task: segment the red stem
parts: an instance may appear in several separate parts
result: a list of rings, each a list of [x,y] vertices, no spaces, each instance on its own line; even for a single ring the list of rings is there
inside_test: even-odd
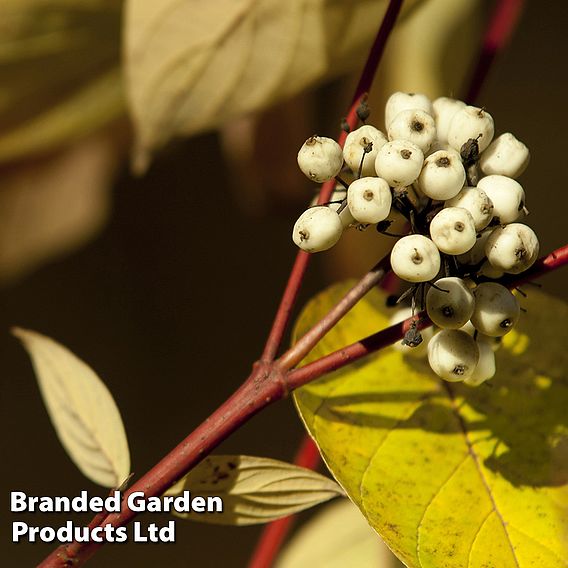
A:
[[[392,344],[402,339],[412,320],[417,320],[417,328],[421,330],[433,324],[424,310],[410,318],[364,338],[302,367],[288,372],[286,376],[287,387],[290,392],[326,374],[343,367]],[[527,272],[517,276],[499,280],[499,282],[511,288],[515,288],[568,264],[568,244],[538,260]]]
[[[465,99],[471,105],[477,98],[495,58],[503,49],[509,41],[518,23],[524,4],[524,0],[499,0],[499,1],[493,12],[485,34],[477,62],[473,72],[468,92]]]
[[[303,251],[299,251],[297,255],[271,329],[260,360],[266,363],[273,361],[282,342],[285,331],[288,326],[295,303],[308,266],[311,255]],[[346,119],[350,129],[356,126],[358,119],[357,110],[365,94],[355,98]],[[319,194],[318,203],[320,204],[328,202],[335,186],[335,180],[331,180],[323,184]],[[343,146],[347,134],[343,129],[338,139],[338,143]]]
[[[248,565],[248,568],[266,568],[270,567],[276,558],[287,535],[295,522],[296,515],[291,515],[272,522],[265,526],[258,541],[254,552]],[[314,441],[306,434],[305,434],[295,458],[294,463],[299,466],[313,470],[318,466],[320,459],[319,451]]]
[[[127,496],[134,491],[143,491],[146,497],[163,495],[164,491],[196,465],[225,439],[265,407],[287,396],[289,392],[328,373],[345,366],[402,338],[413,317],[405,321],[378,332],[299,369],[284,372],[277,361],[271,364],[257,363],[249,377],[231,397],[153,468],[133,485],[124,495]],[[64,568],[81,565],[92,556],[103,543],[90,543],[63,545],[50,554],[39,566],[43,568]],[[508,282],[511,287],[519,286],[529,279],[544,275],[568,263],[568,244],[536,262],[528,272]],[[109,515],[104,523],[115,526],[124,525],[137,515],[128,509],[124,500],[121,512]],[[432,324],[422,312],[418,328],[422,329]]]
[[[364,94],[369,92],[373,83],[380,62],[384,53],[387,42],[394,27],[402,6],[404,0],[391,0],[383,18],[382,22],[361,74],[353,96],[353,103],[362,97]]]
[[[262,409],[277,400],[284,398],[287,394],[284,377],[278,370],[262,364],[256,364],[250,376],[237,390],[234,394],[164,458],[125,492],[121,512],[108,515],[104,522],[116,527],[130,522],[137,514],[126,507],[126,497],[134,491],[143,491],[146,496],[160,496],[174,483],[197,464],[226,438]],[[80,566],[94,554],[103,544],[94,542],[82,543],[73,542],[72,544],[59,547],[38,566],[42,568],[65,568],[69,566]]]
[[[298,364],[315,346],[327,333],[366,293],[379,283],[390,269],[390,255],[387,255],[372,268],[329,312],[288,350],[278,359],[280,367],[285,370],[290,369]]]
[[[387,42],[394,26],[404,0],[391,0],[371,48],[353,96],[349,112],[346,118],[349,129],[353,129],[357,125],[358,119],[357,110],[371,88],[375,76]],[[290,321],[291,313],[308,265],[310,256],[306,253],[300,251],[297,256],[263,352],[261,360],[265,362],[273,361],[279,348],[286,329]],[[318,200],[319,204],[328,202],[335,186],[335,179],[323,184]],[[337,141],[342,147],[347,135],[346,131],[342,130]]]

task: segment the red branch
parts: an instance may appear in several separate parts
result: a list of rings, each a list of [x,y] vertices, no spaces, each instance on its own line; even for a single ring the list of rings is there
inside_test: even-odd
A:
[[[278,360],[281,369],[287,370],[297,365],[315,346],[340,319],[369,291],[381,281],[390,269],[390,257],[388,254],[372,268],[329,312],[287,351]]]
[[[401,339],[413,318],[378,332],[299,369],[285,372],[280,367],[277,360],[274,364],[256,363],[249,377],[238,390],[201,425],[126,492],[125,496],[135,491],[143,491],[147,497],[160,495],[212,451],[225,439],[266,406],[284,398],[295,389],[362,358]],[[43,561],[39,566],[43,568],[65,568],[82,565],[103,543],[90,543],[62,545]],[[529,277],[541,276],[568,264],[568,244],[536,262],[530,271],[508,282],[509,286],[516,287],[527,281]],[[127,524],[137,515],[127,508],[124,500],[121,512],[109,515],[104,523],[116,526]],[[422,329],[432,324],[422,312],[418,328]]]
[[[371,48],[353,96],[351,105],[346,120],[349,129],[354,129],[358,121],[357,111],[361,103],[366,97],[372,85],[388,39],[394,26],[404,0],[391,0]],[[260,361],[269,362],[273,361],[280,346],[286,329],[289,323],[292,310],[294,305],[310,259],[310,255],[300,250],[297,256],[263,352]],[[335,187],[335,179],[323,184],[319,195],[318,204],[327,203]],[[343,147],[348,131],[342,129],[337,142]]]
[[[465,98],[468,104],[472,104],[477,98],[495,58],[503,49],[506,46],[517,26],[524,4],[524,0],[499,0],[499,1],[493,12],[484,37],[482,47],[471,78],[469,89]]]
[[[282,342],[285,331],[288,326],[295,303],[308,266],[311,255],[303,251],[299,251],[294,262],[288,281],[279,306],[262,355],[260,360],[266,363],[273,361]],[[355,98],[347,116],[346,121],[351,130],[357,125],[358,119],[357,110],[366,94]],[[331,180],[323,184],[319,194],[318,203],[320,204],[328,202],[335,186],[335,180]],[[343,129],[338,137],[338,143],[343,146],[347,133]]]

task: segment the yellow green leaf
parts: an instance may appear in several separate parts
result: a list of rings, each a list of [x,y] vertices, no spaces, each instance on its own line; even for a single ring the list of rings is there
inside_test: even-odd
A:
[[[316,567],[335,568],[344,568],[350,566],[358,568],[393,568],[399,565],[392,554],[368,524],[355,506],[348,499],[341,499],[322,508],[320,512],[304,526],[294,536],[278,557],[275,568],[312,568]]]
[[[556,568],[568,566],[568,502],[568,355],[564,339],[564,327],[568,317],[568,305],[531,289],[522,304],[528,311],[497,354],[497,374],[488,385],[474,388],[437,379],[423,361],[410,361],[391,348],[300,389],[295,396],[300,415],[317,443],[331,472],[392,550],[410,567],[435,568],[483,567]],[[375,290],[338,324],[309,356],[307,362],[387,326],[389,314],[383,294]],[[295,328],[296,337],[318,320],[349,288],[344,284],[331,287],[308,304]]]
[[[118,409],[108,389],[92,369],[66,348],[48,337],[33,331],[16,328],[12,332],[22,343],[31,357],[43,399],[60,441],[73,461],[85,476],[96,483],[106,487],[118,487],[130,474],[130,458],[125,430]]]
[[[120,35],[122,2],[118,0],[3,0],[0,24],[0,79],[2,86],[0,97],[0,161],[4,162],[47,151],[76,139],[99,128],[118,116],[123,110],[122,83],[120,69]]]
[[[153,151],[175,136],[186,135],[217,126],[229,118],[259,109],[293,94],[327,77],[335,76],[349,68],[362,63],[388,4],[387,0],[359,0],[348,2],[333,0],[215,0],[205,3],[196,0],[149,2],[145,0],[126,0],[125,46],[127,90],[131,114],[136,128],[138,149],[135,156],[137,167],[143,170]],[[419,0],[404,2],[405,13]]]
[[[193,515],[185,513],[174,513],[180,517],[195,521],[227,525],[246,525],[264,523],[298,512],[343,494],[339,486],[332,480],[313,471],[284,462],[266,458],[238,455],[214,455],[206,458],[195,468],[167,491],[165,495],[173,496],[181,494],[185,490],[191,491],[192,495],[205,497],[220,496],[223,501],[223,512],[219,514],[201,515]]]

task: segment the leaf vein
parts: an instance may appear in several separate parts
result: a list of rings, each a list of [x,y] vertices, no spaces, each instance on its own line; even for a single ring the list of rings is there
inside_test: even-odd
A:
[[[519,562],[507,528],[507,524],[504,519],[498,507],[490,486],[484,474],[476,453],[470,440],[466,424],[456,404],[454,392],[446,381],[442,381],[448,394],[452,409],[457,418],[461,430],[469,453],[473,460],[474,465],[490,499],[492,506],[502,525],[516,566],[520,568]]]

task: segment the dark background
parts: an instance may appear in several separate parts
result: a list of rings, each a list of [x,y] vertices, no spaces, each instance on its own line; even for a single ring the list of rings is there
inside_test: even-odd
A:
[[[67,259],[55,262],[0,293],[0,350],[2,455],[2,534],[0,555],[3,566],[31,566],[52,550],[53,545],[10,545],[9,490],[22,490],[33,495],[76,495],[83,489],[102,495],[101,489],[85,480],[61,448],[44,409],[27,355],[7,331],[13,324],[38,330],[60,341],[94,367],[113,393],[126,425],[136,475],[145,472],[215,408],[249,372],[251,362],[258,357],[296,251],[290,241],[291,224],[302,204],[271,208],[268,215],[251,217],[243,213],[227,170],[223,166],[218,138],[213,133],[181,143],[163,154],[143,179],[132,179],[125,169],[115,187],[113,216],[105,231],[91,244]],[[566,142],[565,3],[555,2],[530,2],[509,50],[498,59],[479,100],[501,127],[512,131],[531,148],[532,163],[522,179],[531,213],[530,223],[540,236],[543,253],[566,242]],[[94,566],[245,566],[260,528],[226,528],[179,521],[176,545],[108,545],[90,562]],[[291,460],[303,431],[290,400],[269,408],[222,445],[220,452],[259,455]],[[328,283],[323,259],[317,257],[303,291],[302,301]],[[564,272],[542,279],[546,291],[567,298]],[[38,525],[58,524],[42,514],[35,519]],[[290,167],[294,169],[296,146],[289,148]],[[326,86],[323,97],[343,90]],[[343,109],[348,100],[336,95]],[[152,521],[166,521],[152,514]]]

